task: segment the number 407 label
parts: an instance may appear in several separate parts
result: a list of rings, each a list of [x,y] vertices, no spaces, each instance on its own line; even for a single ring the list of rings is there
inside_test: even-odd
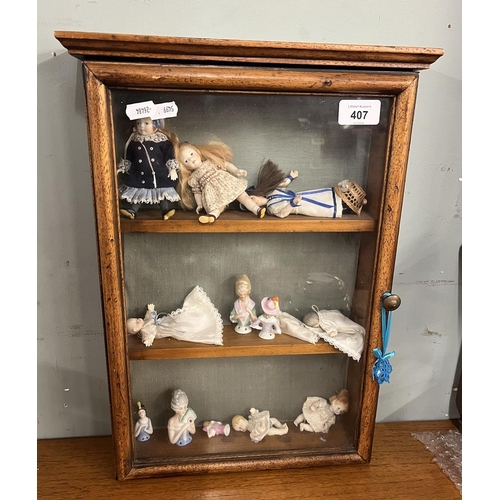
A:
[[[342,100],[339,102],[338,125],[378,125],[380,118],[381,100]]]

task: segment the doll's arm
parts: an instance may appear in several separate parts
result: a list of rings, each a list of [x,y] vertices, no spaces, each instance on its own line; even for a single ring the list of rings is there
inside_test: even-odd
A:
[[[201,193],[194,193],[194,197],[196,202],[197,207],[196,208],[196,213],[198,214],[203,210],[202,199]]]
[[[226,170],[227,171],[236,177],[240,178],[241,177],[246,177],[247,175],[247,171],[245,170],[239,169],[233,164],[229,162],[225,162],[225,166]]]
[[[178,179],[178,175],[179,165],[177,160],[175,159],[169,159],[166,163],[167,169],[169,170],[168,177],[172,180],[176,180]]]

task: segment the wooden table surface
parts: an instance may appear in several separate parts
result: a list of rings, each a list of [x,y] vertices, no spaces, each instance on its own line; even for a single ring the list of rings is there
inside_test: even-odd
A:
[[[38,440],[38,499],[62,500],[85,499],[153,500],[157,499],[196,500],[250,499],[255,500],[282,499],[314,499],[337,498],[344,500],[383,500],[398,499],[453,500],[462,498],[460,491],[450,478],[433,461],[434,455],[426,449],[424,445],[411,435],[416,432],[444,432],[457,429],[449,419],[440,421],[385,423],[376,424],[371,464],[357,465],[339,465],[304,469],[223,473],[146,479],[136,479],[119,482],[115,479],[111,436]]]

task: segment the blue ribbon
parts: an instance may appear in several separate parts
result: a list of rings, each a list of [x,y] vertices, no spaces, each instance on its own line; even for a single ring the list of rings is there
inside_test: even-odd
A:
[[[335,202],[335,194],[333,197],[334,205],[327,204],[311,198],[307,197],[307,195],[320,193],[332,191],[332,188],[320,188],[320,189],[298,192],[302,197],[302,201],[324,208],[330,209],[334,209],[334,217],[335,217],[337,208]],[[291,190],[277,189],[275,194],[268,196],[268,205],[271,206],[275,204],[285,200],[290,202],[293,207],[300,206],[292,202],[298,194]]]
[[[390,295],[390,292],[385,292],[382,297],[381,315],[382,321],[382,349],[377,348],[373,351],[376,358],[377,358],[372,369],[372,378],[377,380],[380,385],[385,382],[390,383],[390,376],[392,369],[389,359],[395,355],[394,350],[388,353],[386,352],[389,340],[390,330],[392,318],[392,311],[387,311],[383,305],[383,299]]]

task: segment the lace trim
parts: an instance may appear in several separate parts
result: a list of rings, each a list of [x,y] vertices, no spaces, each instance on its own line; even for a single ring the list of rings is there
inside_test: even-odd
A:
[[[216,321],[216,336],[214,344],[223,345],[223,321],[221,316],[219,312],[203,289],[197,284],[193,290],[199,295],[201,299],[209,308],[212,314]],[[196,307],[189,306],[180,308],[170,313],[170,317],[174,318],[178,316],[182,313],[191,310],[196,310]]]
[[[158,131],[148,135],[143,135],[139,134],[136,132],[131,135],[130,140],[140,142],[150,141],[155,143],[164,142],[169,140],[167,136],[161,132]]]
[[[179,170],[179,164],[177,160],[175,159],[169,159],[166,163],[166,167],[167,167],[169,171],[175,170]]]

